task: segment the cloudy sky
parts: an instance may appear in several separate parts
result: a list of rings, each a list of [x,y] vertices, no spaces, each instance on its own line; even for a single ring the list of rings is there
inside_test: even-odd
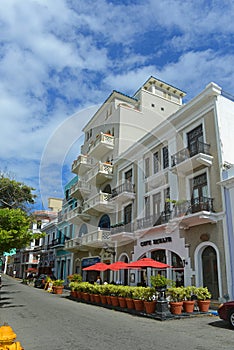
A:
[[[233,31],[234,3],[230,0],[186,0],[97,0],[23,0],[1,0],[0,7],[0,113],[0,170],[10,172],[16,179],[36,188],[38,208],[47,208],[47,197],[63,197],[63,185],[73,177],[70,171],[72,162],[79,153],[82,140],[82,128],[98,107],[114,89],[131,95],[152,75],[187,92],[187,101],[203,90],[208,83],[212,81],[218,84],[226,91],[234,96],[234,75],[233,71],[234,53]]]

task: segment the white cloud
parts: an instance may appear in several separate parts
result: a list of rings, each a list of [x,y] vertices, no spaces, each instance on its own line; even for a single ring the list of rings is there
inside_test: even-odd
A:
[[[46,184],[43,188],[43,197],[56,191],[56,186],[61,187],[61,170],[64,165],[68,167],[74,153],[73,145],[76,137],[80,137],[82,123],[88,121],[80,115],[76,122],[77,127],[69,129],[67,122],[75,112],[104,101],[113,88],[131,95],[142,85],[149,76],[153,75],[188,92],[190,98],[204,88],[212,79],[231,93],[233,88],[233,58],[231,37],[234,27],[231,18],[234,10],[232,1],[225,1],[221,7],[218,1],[214,1],[209,4],[205,1],[187,2],[176,0],[134,2],[113,2],[105,0],[94,1],[59,0],[55,2],[44,0],[25,1],[11,0],[2,0],[0,15],[1,43],[0,48],[0,118],[1,122],[0,155],[1,168],[14,172],[20,180],[24,179],[38,186],[40,160],[46,158],[48,174],[45,176]],[[59,134],[59,147],[48,147]]]

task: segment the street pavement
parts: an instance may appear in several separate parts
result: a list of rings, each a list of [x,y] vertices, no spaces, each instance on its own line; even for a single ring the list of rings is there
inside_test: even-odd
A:
[[[182,350],[192,349],[197,350],[210,350],[219,349],[230,350],[234,348],[234,331],[229,328],[227,324],[214,315],[205,315],[182,319],[163,321],[140,317],[92,305],[81,303],[68,299],[69,292],[65,291],[62,296],[51,294],[43,290],[22,284],[19,280],[3,275],[3,286],[0,294],[0,324],[7,322],[17,335],[17,339],[25,350],[45,350],[49,349],[56,350],[64,349],[71,350],[141,350],[150,349],[165,350],[169,349]]]

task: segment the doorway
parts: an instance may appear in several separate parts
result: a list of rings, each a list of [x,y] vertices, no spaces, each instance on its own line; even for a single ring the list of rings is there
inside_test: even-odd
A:
[[[202,262],[203,282],[203,286],[207,287],[209,291],[210,291],[212,295],[212,299],[218,300],[219,295],[218,282],[217,260],[217,257],[216,252],[214,248],[210,246],[209,246],[204,249],[204,250],[202,254]]]

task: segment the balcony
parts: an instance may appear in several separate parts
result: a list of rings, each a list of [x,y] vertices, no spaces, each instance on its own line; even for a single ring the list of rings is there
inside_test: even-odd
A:
[[[100,214],[100,212],[107,213],[109,213],[113,211],[114,209],[114,205],[109,201],[111,197],[111,194],[105,193],[98,193],[98,194],[84,202],[83,208],[83,213],[96,216]]]
[[[86,213],[84,213],[83,208],[84,207],[80,206],[76,208],[67,213],[67,219],[71,221],[74,224],[79,224],[84,221],[86,221],[86,222],[90,220],[90,215],[89,215]]]
[[[98,227],[95,231],[85,234],[81,237],[76,238],[69,240],[65,242],[65,250],[74,251],[78,249],[81,250],[87,250],[87,247],[102,248],[104,244],[104,243],[111,242],[110,237],[111,239],[111,233],[109,230],[105,230],[101,229]]]
[[[111,236],[112,240],[116,241],[123,244],[126,244],[130,242],[135,239],[134,230],[134,224],[132,223],[128,223],[126,224],[122,223],[118,223],[116,224],[111,226]]]
[[[53,248],[58,247],[64,247],[65,238],[64,237],[61,237],[57,238],[53,240],[52,241],[51,245]]]
[[[80,245],[81,239],[82,238],[78,237],[76,238],[75,238],[65,241],[64,248],[65,250],[69,251],[73,251],[77,250]]]
[[[73,160],[72,168],[72,172],[80,176],[84,175],[92,166],[93,160],[92,158],[86,155],[79,155],[77,159],[74,162]]]
[[[158,216],[153,215],[147,216],[143,218],[137,220],[137,231],[143,231],[147,230],[147,231],[153,227],[155,232],[155,227],[157,227],[160,229],[162,229],[162,225],[166,226],[170,219],[171,219],[172,215],[171,211],[167,210],[169,211],[164,211]]]
[[[100,133],[102,134],[98,135],[97,134],[96,140],[91,142],[89,146],[89,150],[88,151],[90,156],[95,157],[93,158],[99,159],[106,155],[108,152],[114,149],[114,138],[112,135]]]
[[[91,191],[91,185],[84,180],[82,179],[83,180],[79,180],[76,184],[71,187],[71,197],[78,199],[82,199],[89,195]]]
[[[88,172],[86,178],[89,183],[95,185],[93,186],[97,186],[101,185],[107,181],[112,179],[113,175],[113,165],[106,163],[100,163],[99,161],[93,169]]]
[[[194,144],[192,149],[186,148],[183,149],[178,152],[171,157],[171,168],[172,172],[176,173],[180,173],[183,175],[185,175],[194,170],[203,166],[204,167],[208,167],[212,166],[213,162],[213,158],[214,157],[209,154],[210,145],[207,144],[203,142],[197,141],[195,145]]]
[[[189,229],[191,227],[209,223],[217,223],[219,214],[214,212],[213,203],[213,198],[205,197],[199,197],[193,199],[190,201],[186,201],[183,203],[176,205],[173,210],[173,216],[172,221],[177,221],[180,223],[180,227],[185,229]]]
[[[97,247],[102,248],[105,242],[110,242],[111,234],[110,230],[105,230],[98,227],[95,231],[91,232],[86,234],[81,237],[81,244],[82,246]]]
[[[127,202],[127,201],[135,199],[135,186],[131,183],[127,182],[119,186],[112,190],[111,199],[111,201],[122,205],[122,204]]]

